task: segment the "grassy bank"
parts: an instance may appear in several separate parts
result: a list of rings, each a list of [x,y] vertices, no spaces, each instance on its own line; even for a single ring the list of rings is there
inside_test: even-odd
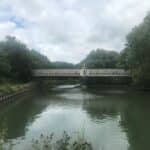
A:
[[[26,88],[27,88],[32,84],[30,83],[20,83],[18,82],[6,81],[7,80],[3,81],[5,80],[1,81],[0,86],[0,95],[4,95],[19,91],[20,90]]]

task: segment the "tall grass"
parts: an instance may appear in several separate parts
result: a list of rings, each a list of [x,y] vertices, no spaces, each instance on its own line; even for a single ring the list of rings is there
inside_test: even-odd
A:
[[[71,136],[68,135],[67,132],[64,131],[62,135],[63,136],[59,138],[61,139],[55,140],[54,138],[54,134],[50,134],[50,136],[47,136],[41,135],[39,139],[37,140],[33,139],[32,142],[32,146],[33,150],[93,150],[91,143],[88,143],[85,139],[80,137],[75,140],[72,139]]]
[[[78,137],[76,140],[73,140],[71,136],[69,136],[67,132],[64,131],[61,137],[56,140],[53,133],[48,136],[46,136],[42,134],[38,138],[34,139],[32,139],[31,143],[28,150],[93,150],[91,143],[87,142],[85,138]],[[0,150],[13,150],[15,145],[11,141],[7,140],[7,131],[4,127],[2,131],[0,128]]]

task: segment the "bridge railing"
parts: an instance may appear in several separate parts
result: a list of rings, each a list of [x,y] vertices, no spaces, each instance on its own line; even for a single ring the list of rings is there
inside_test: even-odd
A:
[[[87,76],[129,76],[130,75],[129,71],[127,71],[123,69],[87,69]]]
[[[80,75],[80,70],[78,69],[37,69],[33,70],[33,76],[41,76],[42,77],[46,76],[57,77],[55,76],[60,77],[72,76],[79,77]]]
[[[38,77],[82,77],[80,76],[94,77],[111,76],[130,76],[130,75],[129,71],[127,71],[123,69],[36,69],[34,70],[33,71],[33,76]]]

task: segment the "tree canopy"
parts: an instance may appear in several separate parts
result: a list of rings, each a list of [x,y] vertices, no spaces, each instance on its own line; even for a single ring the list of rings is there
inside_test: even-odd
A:
[[[115,68],[119,67],[119,63],[118,65],[119,59],[119,53],[118,53],[114,51],[110,51],[102,49],[98,49],[91,51],[84,60],[79,63],[78,66],[80,66],[80,67],[84,65],[85,64],[87,68]]]
[[[45,56],[41,54],[35,50],[31,50],[30,53],[30,57],[32,65],[32,68],[35,69],[42,69],[40,68],[45,69],[53,67],[52,66],[52,64],[49,59]]]
[[[75,65],[71,63],[64,62],[58,61],[54,62],[53,61],[52,66],[53,68],[60,69],[66,68],[67,69],[75,68]]]
[[[37,52],[33,50],[31,50],[24,44],[16,39],[15,37],[7,36],[5,40],[0,42],[0,74],[1,78],[5,78],[7,77],[11,79],[19,81],[23,81],[25,82],[31,80],[32,73],[32,69],[41,68],[47,68],[51,66],[51,64],[47,57],[44,56]]]
[[[144,86],[150,86],[150,12],[145,18],[143,22],[139,25],[132,29],[132,30],[127,36],[127,41],[126,46],[122,53],[122,61],[124,65],[130,69],[135,83],[140,84]]]

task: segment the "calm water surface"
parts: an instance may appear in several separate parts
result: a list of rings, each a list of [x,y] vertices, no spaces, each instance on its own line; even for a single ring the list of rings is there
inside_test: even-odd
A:
[[[89,89],[81,88],[79,87],[75,88],[67,86],[59,86],[48,92],[38,92],[33,96],[29,96],[22,98],[17,102],[4,107],[0,106],[0,126],[1,130],[5,127],[8,131],[8,136],[7,138],[16,144],[13,150],[27,150],[31,139],[37,137],[42,133],[46,135],[51,133],[55,133],[56,138],[62,136],[63,131],[67,131],[73,138],[80,136],[84,136],[87,140],[91,142],[95,150],[146,150],[150,149],[150,94],[142,92],[127,92],[123,90],[102,90],[97,88]]]

